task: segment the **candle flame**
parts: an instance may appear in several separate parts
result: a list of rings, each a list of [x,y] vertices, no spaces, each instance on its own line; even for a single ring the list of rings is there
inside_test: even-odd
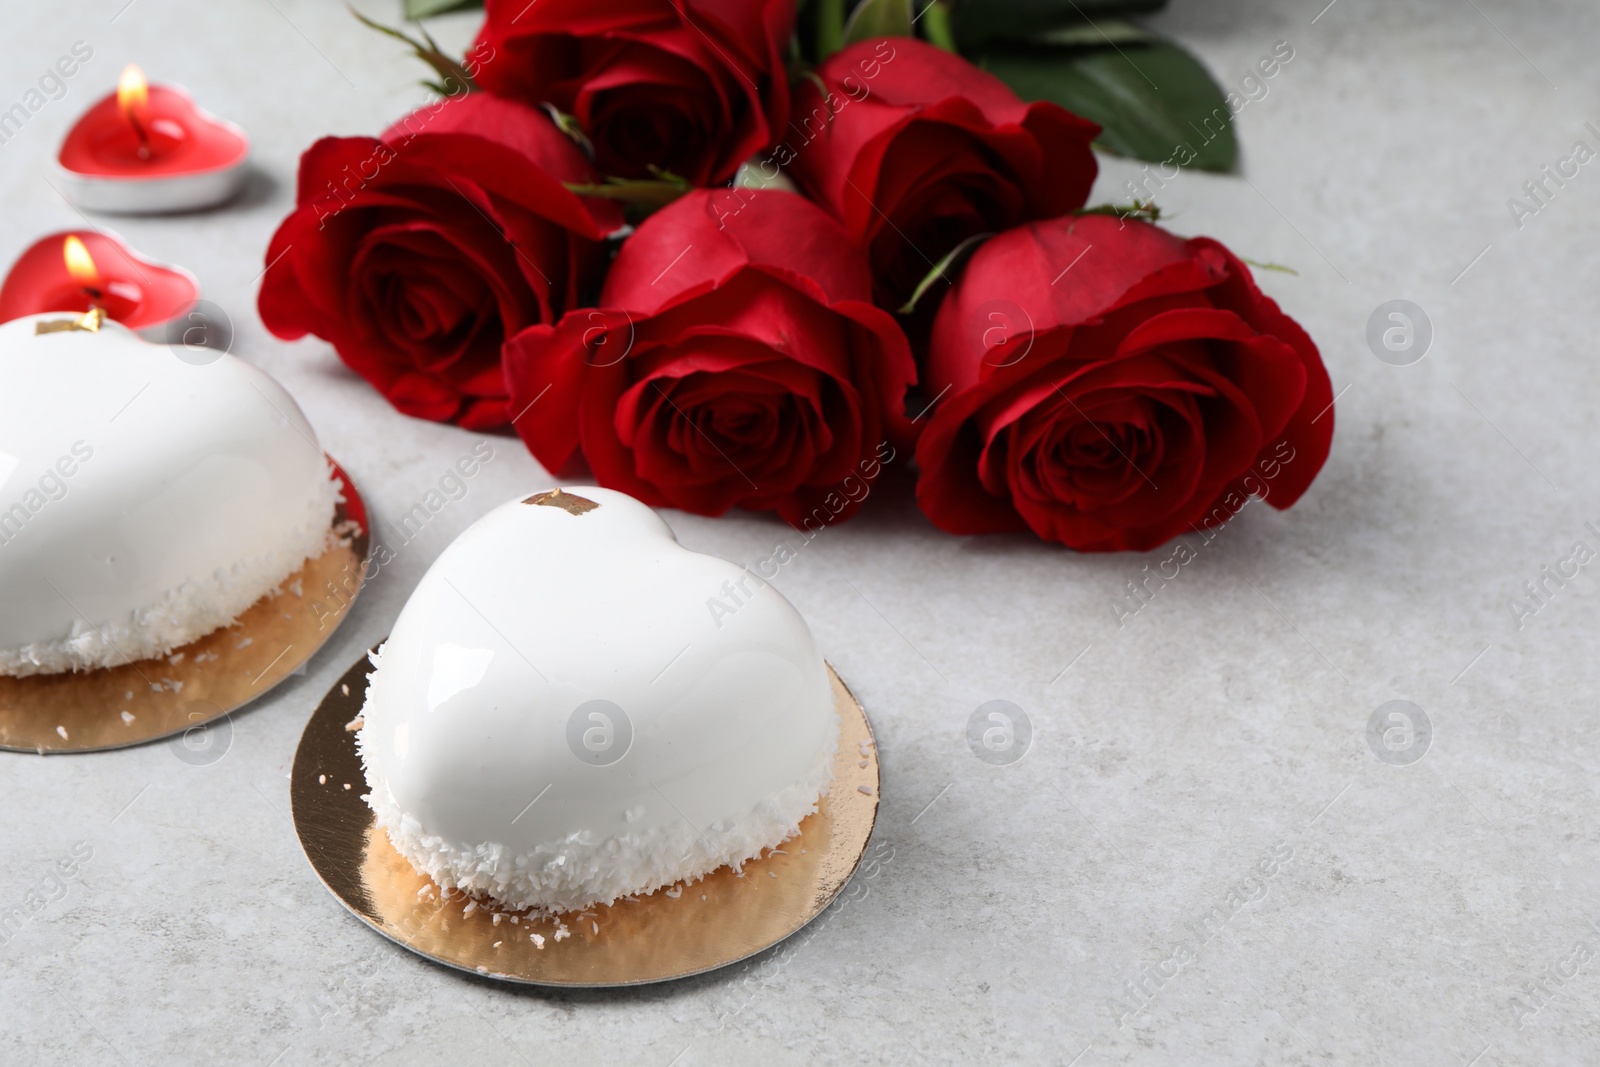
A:
[[[131,116],[136,109],[141,109],[146,105],[148,98],[148,83],[142,70],[137,64],[129,64],[123,69],[117,84],[117,100],[119,108],[125,116]]]
[[[100,287],[100,278],[95,262],[81,239],[73,234],[65,238],[63,246],[63,255],[67,271],[74,281],[83,287],[96,289]]]

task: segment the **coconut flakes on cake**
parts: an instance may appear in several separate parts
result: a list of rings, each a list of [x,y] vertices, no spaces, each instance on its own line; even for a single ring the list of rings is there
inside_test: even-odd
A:
[[[302,567],[306,561],[328,551],[335,536],[329,531],[337,505],[344,499],[338,479],[330,465],[326,479],[316,479],[303,501],[299,520],[291,523],[272,551],[234,563],[232,567],[189,579],[177,588],[168,590],[158,602],[130,612],[126,617],[90,625],[77,618],[67,636],[0,651],[0,674],[17,677],[105,668],[162,656],[228,625]]]

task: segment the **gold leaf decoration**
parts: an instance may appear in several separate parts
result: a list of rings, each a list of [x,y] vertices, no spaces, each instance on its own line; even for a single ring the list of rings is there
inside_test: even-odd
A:
[[[601,506],[596,502],[577,495],[568,493],[559,488],[531,496],[523,500],[523,504],[539,506],[550,506],[559,508],[574,516],[581,515]]]

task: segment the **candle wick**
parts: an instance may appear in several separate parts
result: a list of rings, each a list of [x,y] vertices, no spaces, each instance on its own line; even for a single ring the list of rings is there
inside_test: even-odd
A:
[[[133,129],[139,142],[137,153],[140,160],[147,160],[151,158],[151,148],[149,136],[143,125],[132,109],[130,107],[125,113],[126,118]]]

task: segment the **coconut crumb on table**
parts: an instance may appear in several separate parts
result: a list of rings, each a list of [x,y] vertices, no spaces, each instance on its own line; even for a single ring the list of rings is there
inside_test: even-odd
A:
[[[63,740],[68,740],[68,733],[63,725],[58,725],[55,730]]]
[[[344,783],[343,788],[348,791],[352,788],[351,783]]]
[[[346,732],[355,732],[361,730],[364,726],[364,716],[359,715],[346,724],[344,728]]]
[[[474,899],[469,899],[463,910],[463,917],[471,914],[478,909],[478,902]]]
[[[543,936],[535,932],[530,932],[530,939],[535,945],[537,949],[541,950],[543,949],[545,940]]]
[[[864,785],[857,786],[857,791],[868,796],[874,795],[871,787]]]
[[[121,719],[125,725],[128,725],[135,721],[135,716],[126,710],[121,710],[120,715]]]
[[[341,694],[345,696],[350,696],[350,689],[348,683],[341,683]]]
[[[321,784],[325,785],[328,777],[324,774],[319,774],[318,780],[320,785]]]
[[[497,941],[492,944],[492,948],[499,949],[503,945],[503,941]]]
[[[249,637],[245,637],[236,644],[236,650],[242,650],[253,644],[253,638]]]

